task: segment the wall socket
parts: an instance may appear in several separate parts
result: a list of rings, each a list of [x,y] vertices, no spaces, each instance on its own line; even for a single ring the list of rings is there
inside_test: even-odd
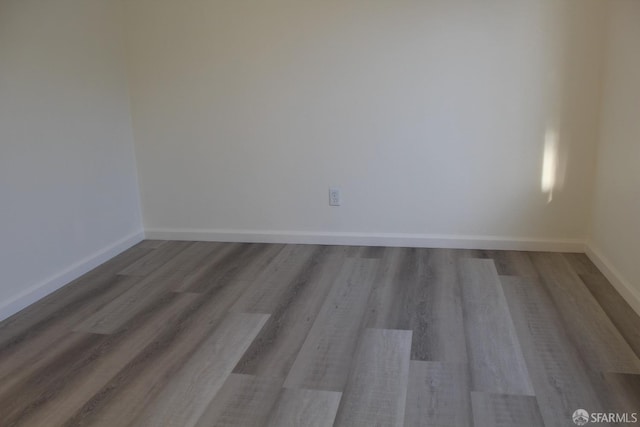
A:
[[[341,193],[340,189],[332,187],[330,188],[329,189],[329,205],[332,206],[340,206],[341,204]]]

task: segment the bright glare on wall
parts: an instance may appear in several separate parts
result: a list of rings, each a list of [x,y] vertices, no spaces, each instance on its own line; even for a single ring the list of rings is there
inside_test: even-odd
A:
[[[548,204],[553,200],[553,191],[556,185],[557,170],[558,164],[558,135],[556,131],[548,128],[545,134],[543,161],[541,184],[542,192],[548,194]]]

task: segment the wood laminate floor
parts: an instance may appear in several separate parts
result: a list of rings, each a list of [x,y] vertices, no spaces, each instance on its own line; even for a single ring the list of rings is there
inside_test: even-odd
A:
[[[558,427],[574,425],[571,416],[578,407],[591,412],[640,412],[640,319],[584,255],[501,251],[144,241],[0,324],[0,426],[185,426],[311,426]]]

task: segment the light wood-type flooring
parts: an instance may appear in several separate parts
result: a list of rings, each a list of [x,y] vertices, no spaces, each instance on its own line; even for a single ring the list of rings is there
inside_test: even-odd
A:
[[[104,426],[108,427],[307,426],[562,427],[574,425],[571,416],[578,407],[591,412],[640,412],[640,319],[584,255],[531,252],[224,243],[144,241],[0,324],[0,426]]]

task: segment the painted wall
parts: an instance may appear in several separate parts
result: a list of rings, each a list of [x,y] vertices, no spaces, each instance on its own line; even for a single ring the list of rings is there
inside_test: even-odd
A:
[[[127,0],[129,61],[134,127],[145,227],[153,235],[167,237],[166,231],[196,231],[191,237],[201,237],[208,231],[292,231],[300,233],[391,233],[545,239],[583,239],[587,232],[592,198],[600,96],[605,3],[600,0],[546,0],[519,2],[508,0],[385,0],[311,1],[277,0],[262,2],[242,0]],[[553,199],[541,187],[545,142],[553,192]],[[344,204],[338,208],[328,207],[328,186],[341,187]]]
[[[40,297],[140,239],[141,225],[138,190],[133,147],[124,50],[122,11],[121,3],[108,0],[4,0],[0,5],[0,317],[7,315]]]
[[[640,40],[640,2],[633,0],[611,0],[611,15],[605,77],[601,141],[598,158],[597,179],[591,246],[606,264],[603,269],[617,276],[618,282],[631,291],[638,303],[636,309],[640,312],[640,88],[640,50],[637,45]],[[624,296],[625,289],[619,287]]]

